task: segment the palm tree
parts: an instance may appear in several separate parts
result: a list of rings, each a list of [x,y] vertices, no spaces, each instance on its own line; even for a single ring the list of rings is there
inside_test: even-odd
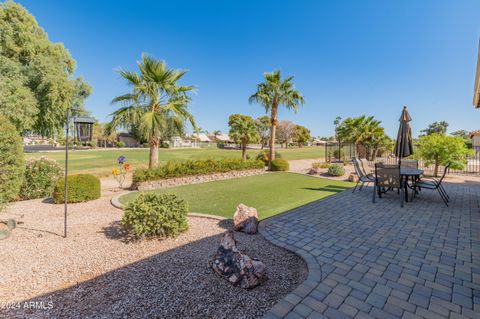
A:
[[[216,142],[218,136],[221,135],[221,131],[219,130],[214,130],[212,133],[215,139]]]
[[[236,114],[230,115],[228,125],[230,126],[230,130],[229,134],[232,140],[240,144],[242,152],[242,159],[245,160],[246,156],[247,145],[252,142],[259,141],[259,135],[255,122],[252,117],[246,115]]]
[[[257,90],[249,99],[249,103],[257,103],[263,105],[266,112],[271,112],[270,116],[271,126],[269,152],[269,168],[271,168],[271,161],[275,159],[275,141],[276,127],[278,123],[278,106],[284,106],[288,109],[293,109],[296,114],[299,106],[304,104],[304,98],[299,91],[296,90],[292,81],[294,76],[287,77],[286,79],[282,80],[280,71],[277,70],[270,73],[265,73],[264,76],[265,81],[257,85]]]
[[[160,140],[164,135],[173,131],[183,132],[187,121],[196,129],[194,118],[188,110],[188,104],[190,100],[188,93],[193,90],[193,86],[183,86],[176,84],[188,71],[182,70],[169,69],[164,61],[142,54],[142,60],[137,62],[139,73],[123,70],[118,72],[132,88],[132,92],[113,98],[112,104],[121,103],[125,105],[113,113],[113,117],[107,128],[111,130],[119,126],[128,127],[137,125],[141,135],[145,137],[150,146],[149,167],[151,168],[158,164],[158,153]]]

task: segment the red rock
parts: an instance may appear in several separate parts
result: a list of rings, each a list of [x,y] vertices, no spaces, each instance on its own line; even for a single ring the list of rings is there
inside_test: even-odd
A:
[[[242,231],[248,234],[253,234],[257,233],[258,225],[258,213],[256,209],[252,207],[249,207],[243,204],[239,204],[234,214],[233,219],[234,225],[233,229],[237,231]]]

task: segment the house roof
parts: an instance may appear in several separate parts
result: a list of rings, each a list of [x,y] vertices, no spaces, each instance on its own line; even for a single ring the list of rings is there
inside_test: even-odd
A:
[[[479,46],[477,62],[476,74],[474,90],[474,94],[473,103],[476,108],[480,108],[480,40],[479,42]]]
[[[206,134],[204,133],[194,133],[193,135],[192,133],[192,138],[197,138],[199,141],[204,142],[210,142],[210,140]]]
[[[480,136],[480,130],[478,130],[470,132],[469,136],[471,137],[469,138],[473,138],[475,136]]]
[[[217,134],[216,137],[217,140],[222,141],[228,142],[231,141],[229,136],[227,134],[223,134],[224,133],[220,134]]]

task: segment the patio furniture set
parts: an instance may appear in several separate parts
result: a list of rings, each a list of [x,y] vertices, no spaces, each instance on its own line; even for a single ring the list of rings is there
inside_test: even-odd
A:
[[[413,201],[414,197],[423,189],[436,190],[447,207],[449,202],[449,197],[442,183],[450,165],[446,165],[440,179],[423,176],[424,171],[419,168],[417,160],[400,160],[398,165],[385,164],[384,162],[375,163],[375,168],[373,172],[369,169],[368,162],[364,159],[360,159],[354,158],[352,161],[357,175],[359,179],[352,192],[354,193],[360,183],[359,191],[363,189],[364,184],[373,183],[373,202],[374,204],[377,196],[380,198],[387,192],[396,190],[400,197],[402,208],[404,203],[409,201],[409,188],[411,191],[410,201]]]

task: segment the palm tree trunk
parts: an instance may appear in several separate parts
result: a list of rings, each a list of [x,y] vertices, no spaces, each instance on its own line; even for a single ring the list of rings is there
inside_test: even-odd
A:
[[[242,160],[246,160],[246,152],[247,144],[246,142],[242,142]]]
[[[159,147],[158,149],[159,144],[159,140],[155,138],[152,138],[150,142],[150,146],[149,163],[149,168],[151,168],[155,167],[158,163],[158,155]]]
[[[269,152],[270,152],[269,157],[269,161],[268,165],[270,171],[271,169],[271,163],[275,158],[275,140],[277,121],[277,108],[278,106],[276,100],[273,101],[271,112],[271,130],[270,139]]]

